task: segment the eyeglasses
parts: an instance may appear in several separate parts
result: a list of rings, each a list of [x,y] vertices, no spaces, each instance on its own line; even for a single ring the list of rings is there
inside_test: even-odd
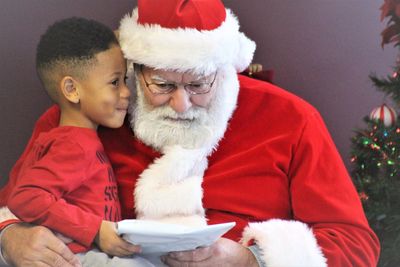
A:
[[[176,90],[181,84],[168,82],[163,82],[151,83],[147,82],[143,73],[143,65],[140,66],[140,71],[143,78],[143,80],[150,92],[157,95],[160,94],[169,94]],[[191,95],[196,95],[205,94],[209,93],[216,79],[217,74],[216,72],[212,82],[208,83],[202,82],[197,83],[197,82],[182,84],[184,89]]]

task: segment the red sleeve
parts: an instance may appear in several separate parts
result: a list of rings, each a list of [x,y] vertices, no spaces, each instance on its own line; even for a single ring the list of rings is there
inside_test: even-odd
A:
[[[379,242],[376,236],[369,226],[364,214],[360,200],[354,186],[330,136],[319,114],[316,112],[311,115],[302,132],[300,140],[296,149],[291,170],[291,188],[293,215],[296,220],[305,222],[311,226],[316,237],[319,245],[328,261],[328,266],[375,266],[379,255]]]
[[[10,172],[8,181],[6,185],[0,190],[0,207],[3,207],[7,205],[7,200],[12,190],[16,183],[18,175],[20,171],[22,165],[25,160],[27,155],[30,151],[34,142],[40,133],[48,131],[58,126],[59,123],[60,113],[58,106],[54,105],[43,114],[41,116],[36,123],[33,132],[29,141],[24,151],[13,167]]]
[[[17,217],[26,222],[38,224],[46,226],[69,237],[86,246],[90,246],[99,229],[102,217],[86,211],[73,204],[68,203],[63,197],[67,193],[72,192],[77,188],[85,181],[87,168],[93,160],[86,156],[82,148],[76,142],[69,142],[64,141],[55,141],[48,152],[29,169],[24,170],[8,200],[8,207]]]

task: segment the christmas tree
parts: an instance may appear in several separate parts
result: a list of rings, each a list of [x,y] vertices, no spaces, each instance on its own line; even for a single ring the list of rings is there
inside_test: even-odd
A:
[[[352,177],[357,188],[370,224],[377,234],[381,243],[381,253],[379,266],[386,267],[400,266],[400,123],[395,109],[384,104],[374,110],[365,119],[366,127],[356,131],[356,135],[352,139],[351,161],[353,165]],[[386,0],[381,8],[381,20],[388,19],[387,27],[382,33],[382,47],[389,43],[400,48],[400,0]],[[377,89],[393,100],[396,105],[400,105],[400,62],[397,60],[393,73],[381,79],[375,75],[370,76],[371,80]]]

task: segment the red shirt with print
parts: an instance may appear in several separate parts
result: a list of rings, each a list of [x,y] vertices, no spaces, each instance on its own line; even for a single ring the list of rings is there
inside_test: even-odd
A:
[[[26,154],[24,162],[20,162],[21,166],[15,188],[11,191],[7,204],[11,211],[23,221],[43,225],[74,240],[69,246],[75,253],[88,250],[91,246],[95,237],[99,230],[102,220],[117,221],[121,219],[116,179],[107,156],[95,130],[84,128],[68,126],[61,126],[46,132],[42,132],[32,144],[32,149]]]

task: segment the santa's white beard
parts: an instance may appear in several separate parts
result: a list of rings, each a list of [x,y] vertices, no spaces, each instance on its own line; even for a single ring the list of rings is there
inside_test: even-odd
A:
[[[176,113],[168,104],[158,107],[152,108],[148,103],[145,98],[142,90],[147,90],[140,88],[139,82],[136,82],[136,99],[135,104],[131,106],[130,112],[132,117],[131,123],[135,136],[144,143],[160,151],[169,146],[178,145],[188,149],[206,148],[209,154],[216,147],[219,141],[223,136],[226,130],[228,122],[236,106],[239,87],[236,71],[231,67],[227,67],[219,71],[214,86],[216,86],[215,96],[211,101],[209,106],[205,108],[201,107],[192,107],[187,111],[183,113]]]
[[[131,123],[135,136],[146,144],[162,152],[161,156],[148,166],[140,175],[134,191],[135,209],[138,219],[147,219],[182,224],[188,226],[200,226],[206,224],[205,212],[202,203],[202,184],[204,172],[208,165],[207,157],[217,145],[219,141],[223,136],[230,118],[236,106],[239,87],[236,71],[229,67],[219,71],[215,84],[216,88],[214,97],[207,108],[193,107],[183,113],[177,113],[167,105],[159,107],[151,107],[146,100],[139,83],[136,83],[136,99],[130,110],[132,117]]]

